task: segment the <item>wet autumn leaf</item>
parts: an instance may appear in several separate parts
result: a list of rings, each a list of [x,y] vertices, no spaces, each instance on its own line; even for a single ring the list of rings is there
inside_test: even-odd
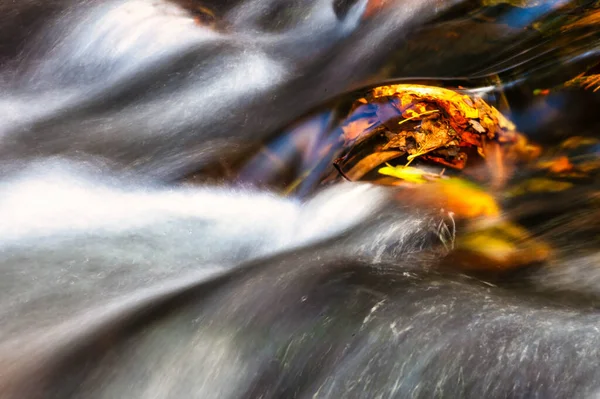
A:
[[[555,193],[569,189],[573,187],[573,183],[550,179],[548,178],[532,178],[508,190],[506,194],[510,197],[514,197],[527,194],[544,193]]]
[[[563,156],[547,161],[539,162],[538,167],[542,169],[546,169],[550,172],[554,174],[561,174],[567,172],[573,171],[573,166],[569,160],[569,158],[565,156]]]
[[[450,255],[462,260],[458,267],[466,268],[471,271],[500,271],[519,268],[535,263],[545,261],[551,255],[551,249],[547,244],[531,236],[527,230],[520,226],[509,222],[500,222],[487,227],[473,230],[458,237],[455,243],[455,251]]]
[[[492,196],[478,186],[464,179],[458,178],[443,178],[438,174],[430,173],[417,168],[400,166],[394,167],[389,165],[378,170],[380,174],[397,178],[403,182],[418,185],[413,188],[410,194],[410,199],[404,196],[403,201],[412,201],[415,206],[436,207],[452,213],[459,219],[470,219],[483,217],[488,218],[496,218],[500,216],[500,208]]]
[[[600,158],[595,157],[587,160],[580,161],[579,159],[577,163],[573,163],[568,157],[563,156],[549,161],[541,162],[537,165],[538,168],[547,170],[549,175],[557,177],[566,178],[584,179],[589,178],[595,173],[600,172]]]
[[[449,114],[461,117],[457,123],[465,123],[464,119],[476,119],[480,117],[479,111],[470,97],[449,89],[431,86],[402,84],[397,85],[381,86],[373,89],[367,99],[371,98],[374,99],[385,97],[395,96],[399,98],[401,108],[406,110],[405,118],[416,115],[414,113],[424,113],[427,109],[427,103],[439,104],[440,108],[444,110]]]
[[[373,88],[362,98],[356,101],[347,120],[342,126],[345,154],[337,161],[337,166],[348,176],[348,169],[356,169],[346,163],[358,163],[355,148],[360,147],[361,156],[365,157],[369,153],[395,151],[406,158],[406,166],[416,159],[460,170],[467,165],[469,153],[485,158],[492,143],[497,143],[491,160],[494,168],[490,167],[493,182],[497,185],[503,184],[507,177],[506,168],[496,168],[499,163],[528,161],[539,155],[539,151],[517,132],[515,126],[495,108],[488,104],[480,98],[466,95],[450,89],[421,85],[399,84]],[[373,158],[360,166],[360,175],[364,176],[369,172],[364,169],[366,165],[379,166],[372,163]],[[365,143],[372,143],[369,151],[365,149]]]
[[[500,216],[501,211],[495,199],[488,193],[478,186],[464,179],[458,178],[440,179],[431,186],[432,193],[439,195],[441,203],[445,209],[452,212],[460,218],[466,218],[468,219],[481,217],[494,218]]]
[[[537,169],[545,171],[550,175],[554,177],[569,178],[589,178],[596,172],[600,171],[600,155],[597,150],[600,143],[599,139],[587,137],[575,136],[562,142],[557,148],[550,150],[552,157],[541,160],[534,165]]]
[[[426,183],[432,180],[440,177],[440,175],[429,173],[420,169],[412,167],[400,166],[394,166],[388,165],[379,169],[378,172],[383,175],[395,177],[409,183],[418,183],[416,184]]]
[[[351,169],[347,172],[345,172],[345,177],[352,181],[358,180],[375,168],[383,163],[402,155],[402,152],[396,151],[382,151],[380,152],[376,152],[366,156],[362,159]]]

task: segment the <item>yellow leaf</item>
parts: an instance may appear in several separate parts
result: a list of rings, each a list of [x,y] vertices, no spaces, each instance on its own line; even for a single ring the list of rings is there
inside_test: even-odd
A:
[[[522,227],[508,222],[502,222],[484,229],[477,229],[459,237],[455,243],[457,259],[471,259],[471,261],[465,262],[458,267],[467,267],[472,270],[474,266],[481,271],[514,269],[545,260],[549,257],[551,250],[549,246],[543,242],[530,236],[529,232]]]
[[[481,217],[496,218],[501,214],[500,208],[492,196],[476,185],[466,180],[458,178],[451,178],[441,179],[439,175],[433,174],[414,167],[398,166],[388,166],[381,168],[377,171],[383,175],[395,177],[407,182],[421,185],[412,197],[418,206],[439,207],[454,213],[459,218],[474,218]]]
[[[456,178],[444,179],[435,182],[439,187],[440,196],[445,199],[445,203],[446,209],[452,211],[459,217],[467,218],[486,217],[498,217],[501,213],[500,208],[495,200],[492,196],[476,185],[464,179]]]
[[[410,183],[414,183],[418,184],[427,183],[429,180],[424,177],[427,176],[430,178],[433,176],[437,176],[439,175],[432,174],[417,168],[412,167],[398,166],[392,166],[388,164],[387,166],[379,169],[378,172],[383,175],[395,177],[403,180]]]

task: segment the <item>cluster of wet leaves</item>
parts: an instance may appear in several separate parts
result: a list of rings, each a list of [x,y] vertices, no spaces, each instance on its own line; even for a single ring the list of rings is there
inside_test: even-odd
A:
[[[335,164],[343,178],[354,181],[361,180],[402,188],[399,200],[412,206],[439,210],[450,223],[443,223],[440,229],[440,239],[454,256],[460,254],[460,259],[478,258],[479,262],[462,262],[466,265],[485,265],[486,269],[505,270],[541,263],[552,255],[552,245],[536,237],[526,228],[513,220],[502,204],[512,201],[521,204],[528,197],[552,195],[595,183],[600,169],[600,140],[592,137],[572,136],[555,146],[545,148],[530,142],[503,114],[480,98],[445,88],[403,84],[374,88],[355,102],[347,119],[342,125],[343,149]],[[460,234],[455,234],[456,225],[461,226]],[[450,224],[453,233],[448,235]],[[569,82],[566,87],[575,86]]]
[[[436,208],[451,222],[454,231],[457,222],[466,227],[465,234],[447,236],[449,226],[443,223],[439,239],[454,253],[485,258],[485,262],[469,262],[465,264],[483,264],[492,269],[514,268],[544,260],[551,252],[549,246],[530,236],[526,229],[502,218],[502,210],[495,197],[506,188],[512,170],[518,165],[534,164],[542,152],[541,148],[529,142],[503,114],[479,97],[467,95],[451,89],[420,85],[401,84],[374,88],[355,102],[347,119],[342,125],[344,148],[341,156],[335,162],[340,173],[348,180],[369,180],[373,183],[400,187],[404,192],[399,196],[400,200],[415,207]],[[445,173],[447,168],[460,173],[450,177]],[[475,183],[486,181],[487,190]],[[422,167],[410,166],[414,162]]]
[[[496,109],[480,98],[468,96],[449,89],[420,85],[401,84],[374,88],[365,97],[356,101],[346,123],[342,127],[345,148],[351,147],[335,164],[348,180],[360,179],[369,173],[371,167],[392,159],[405,157],[407,167],[413,160],[418,159],[459,170],[464,169],[468,162],[476,164],[478,160],[487,160],[507,156],[519,160],[529,160],[539,155],[539,148],[529,144],[526,138],[517,132],[515,126]],[[503,159],[496,159],[489,169],[489,174],[495,183],[500,184],[505,178],[502,168],[494,167]]]
[[[483,261],[463,263],[500,270],[520,268],[560,256],[556,249],[584,250],[600,243],[600,173],[600,124],[593,110],[600,106],[600,72],[598,50],[600,39],[600,1],[578,0],[481,0],[460,3],[455,10],[423,27],[397,48],[391,49],[387,63],[364,87],[333,100],[283,131],[233,173],[241,182],[263,185],[292,196],[308,196],[323,185],[343,180],[364,181],[398,188],[398,200],[414,207],[439,210],[442,221],[439,227],[440,244],[459,259],[474,257]],[[366,19],[377,18],[377,14],[397,5],[398,0],[372,0],[367,3]],[[411,76],[437,76],[433,78],[405,79]]]
[[[346,180],[397,187],[397,201],[412,207],[440,212],[439,238],[449,255],[461,260],[477,258],[478,262],[468,261],[457,264],[485,266],[488,271],[505,271],[543,263],[555,255],[553,239],[562,239],[543,235],[548,223],[554,223],[568,216],[560,215],[551,222],[540,220],[531,221],[532,215],[545,215],[563,195],[569,201],[583,189],[585,194],[577,199],[585,210],[592,213],[599,207],[595,195],[600,169],[600,141],[594,137],[572,135],[553,144],[540,144],[533,142],[496,108],[479,96],[457,87],[453,89],[419,84],[398,84],[381,86],[365,90],[349,106],[346,113],[320,142],[315,140],[319,131],[323,131],[327,118],[313,118],[293,129],[293,148],[318,149],[310,152],[314,158],[307,168],[282,190],[287,194],[297,194],[298,187],[319,175],[322,184]],[[583,86],[563,85],[563,90],[587,91]],[[267,158],[274,160],[279,141]],[[594,231],[594,222],[584,226]]]

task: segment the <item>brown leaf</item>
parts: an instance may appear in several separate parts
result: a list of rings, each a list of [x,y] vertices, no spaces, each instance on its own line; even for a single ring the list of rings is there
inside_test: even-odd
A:
[[[345,176],[349,179],[353,181],[358,180],[375,168],[380,165],[384,163],[400,156],[405,153],[398,151],[383,151],[381,152],[376,152],[367,156],[357,163],[353,168],[346,172],[345,171]]]

